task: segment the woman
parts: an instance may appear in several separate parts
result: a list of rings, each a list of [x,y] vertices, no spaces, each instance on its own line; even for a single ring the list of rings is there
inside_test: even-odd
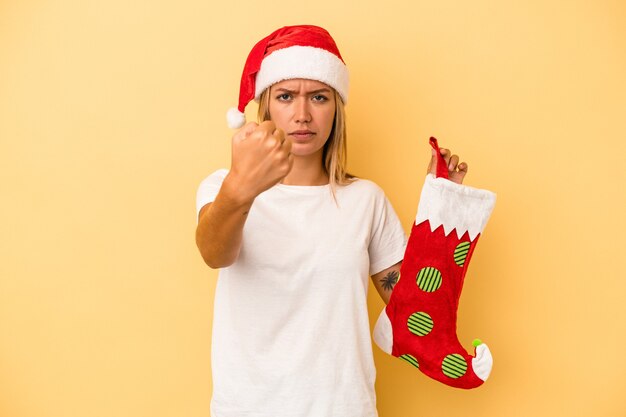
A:
[[[281,28],[259,42],[250,52],[242,77],[238,110],[229,112],[229,125],[241,127],[244,107],[253,98],[259,101],[259,123],[249,122],[233,135],[231,169],[217,171],[204,180],[198,189],[198,210],[197,245],[206,263],[213,268],[221,268],[216,291],[212,343],[213,394],[210,411],[214,417],[265,416],[328,416],[355,417],[376,416],[374,383],[375,376],[366,300],[369,276],[386,304],[397,278],[406,243],[405,233],[394,211],[381,189],[370,181],[353,178],[345,170],[346,142],[344,105],[347,100],[348,72],[333,39],[324,29],[313,26],[292,26]],[[458,164],[458,157],[443,149],[453,180],[460,183],[467,171],[467,164]]]

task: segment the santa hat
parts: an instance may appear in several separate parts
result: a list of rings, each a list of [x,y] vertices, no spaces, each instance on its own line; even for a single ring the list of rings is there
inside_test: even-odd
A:
[[[315,80],[325,83],[336,90],[345,104],[347,100],[349,79],[347,68],[334,41],[328,32],[320,27],[309,25],[299,25],[295,26],[287,26],[277,30],[257,43],[252,49],[246,61],[242,75],[241,81],[238,107],[229,109],[227,116],[228,126],[232,129],[242,127],[245,123],[244,111],[246,106],[252,99],[258,101],[263,91],[279,81],[298,78]]]

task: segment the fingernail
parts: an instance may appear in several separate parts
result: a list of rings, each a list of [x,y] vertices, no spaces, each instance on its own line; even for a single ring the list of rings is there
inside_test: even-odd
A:
[[[435,148],[431,149],[431,153],[434,157],[435,153],[435,149],[433,149]]]

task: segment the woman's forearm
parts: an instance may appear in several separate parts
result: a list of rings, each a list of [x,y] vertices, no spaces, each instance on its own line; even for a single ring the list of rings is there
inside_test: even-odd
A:
[[[226,176],[220,191],[213,202],[205,206],[200,212],[196,233],[196,243],[205,262],[211,268],[220,268],[230,266],[238,257],[242,241],[243,228],[254,199],[246,198],[237,193],[237,186]]]

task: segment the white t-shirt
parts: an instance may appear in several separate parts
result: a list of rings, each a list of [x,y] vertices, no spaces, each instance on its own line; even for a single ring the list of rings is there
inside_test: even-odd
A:
[[[220,270],[215,295],[211,359],[213,375],[212,417],[376,417],[375,371],[367,308],[368,277],[402,260],[406,244],[406,236],[397,216],[383,191],[371,181],[360,179],[348,185],[336,188],[336,204],[328,186],[291,186],[279,184],[256,197],[244,226],[242,246],[237,262]],[[197,213],[206,204],[213,201],[228,170],[218,170],[201,182],[197,195]]]

